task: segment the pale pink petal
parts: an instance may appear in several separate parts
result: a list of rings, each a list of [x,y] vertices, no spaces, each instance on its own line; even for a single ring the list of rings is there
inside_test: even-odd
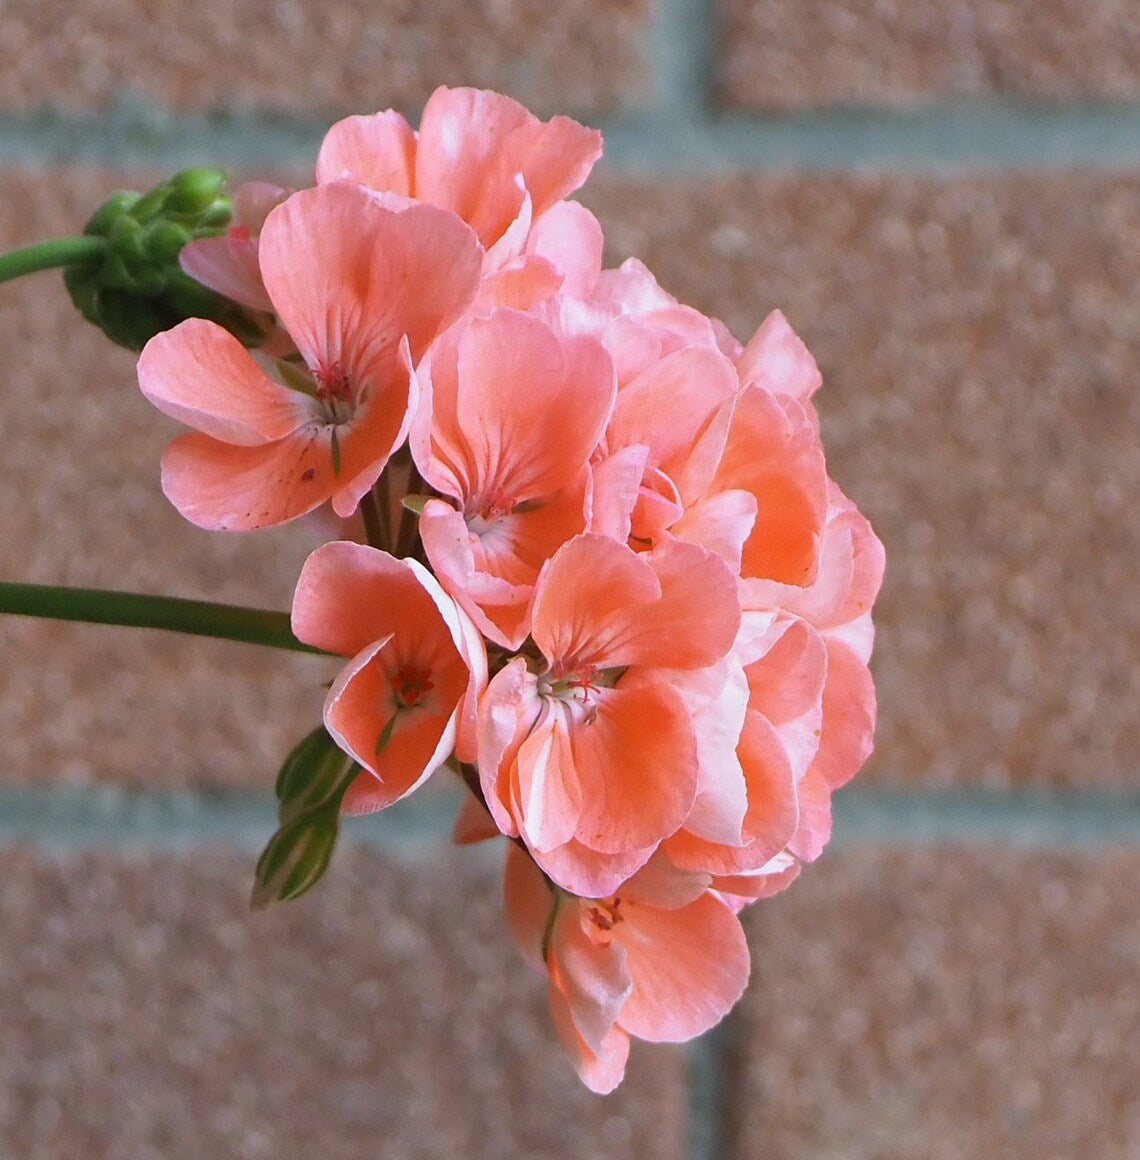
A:
[[[814,861],[821,855],[831,836],[832,830],[831,790],[821,772],[810,768],[798,787],[799,809],[799,820],[795,834],[787,845],[790,853],[806,862]]]
[[[179,253],[179,265],[186,274],[226,298],[257,311],[272,312],[273,306],[264,287],[261,276],[256,239],[252,238],[247,229],[233,227],[223,235],[190,240]]]
[[[758,506],[755,495],[741,489],[730,489],[710,496],[689,506],[670,529],[675,537],[717,553],[735,574],[739,574],[744,544],[750,535],[755,523]]]
[[[601,227],[594,215],[577,201],[560,201],[549,208],[534,222],[526,243],[526,254],[546,260],[561,277],[561,291],[578,298],[584,298],[590,293],[601,270],[604,240]]]
[[[571,728],[566,719],[565,706],[546,699],[541,715],[519,748],[516,759],[517,801],[520,832],[529,846],[537,852],[547,851],[568,841],[576,832],[583,803],[575,761],[577,755],[572,749]]]
[[[415,196],[455,212],[474,227],[484,247],[494,243],[518,214],[524,191],[515,180],[518,170],[501,168],[503,146],[513,130],[532,118],[525,108],[509,98],[486,90],[436,88],[424,108],[420,121],[414,188]]]
[[[537,693],[535,676],[528,671],[524,657],[519,657],[512,660],[492,678],[481,698],[478,713],[478,764],[482,793],[499,829],[509,837],[517,836],[519,831],[512,809],[512,773],[519,747],[537,720],[542,710],[542,700]]]
[[[537,216],[582,184],[601,152],[601,135],[561,116],[543,124],[514,100],[486,90],[438,88],[429,99],[421,117],[416,164],[415,195],[458,213],[473,226],[486,247],[497,241],[518,215],[521,201],[514,177],[521,174]]]
[[[667,465],[675,456],[687,454],[716,410],[736,393],[738,385],[731,363],[717,351],[699,348],[688,348],[665,356],[624,386],[618,396],[607,432],[607,444],[611,451],[634,442],[650,447],[650,461],[657,466]]]
[[[606,897],[620,890],[623,883],[646,864],[656,848],[656,844],[638,849],[627,849],[617,853],[602,853],[572,839],[563,845],[544,852],[531,851],[534,858],[551,880],[574,895],[590,898]]]
[[[757,497],[758,506],[756,521],[742,554],[742,576],[805,586],[815,579],[819,564],[820,543],[827,506],[827,480],[822,449],[814,425],[800,404],[790,398],[780,399],[756,386],[746,387],[739,397],[714,489],[744,488]]]
[[[509,930],[524,960],[536,970],[546,975],[548,968],[543,956],[543,944],[551,911],[557,900],[557,895],[531,857],[515,843],[508,842],[504,868],[504,904]],[[483,816],[487,817],[486,811],[482,810]]]
[[[475,844],[502,836],[487,808],[471,793],[461,799],[452,830],[451,839],[457,845]],[[508,846],[508,850],[518,850],[517,846],[512,843]]]
[[[749,706],[764,715],[778,731],[790,759],[796,780],[801,777],[817,753],[821,729],[823,696],[828,667],[826,641],[805,621],[780,615],[764,638],[755,643],[760,655],[745,657],[750,693]]]
[[[649,448],[643,445],[630,445],[594,464],[592,468],[592,492],[590,504],[591,520],[589,531],[624,543],[628,540],[631,529],[631,515],[639,497],[641,483],[649,456]]]
[[[583,534],[563,546],[547,564],[537,587],[532,613],[532,635],[546,658],[578,659],[609,667],[637,664],[690,668],[712,663],[728,652],[740,618],[735,581],[720,558],[695,546],[672,541],[642,556],[606,537]]]
[[[827,519],[822,535],[819,571],[815,581],[807,589],[761,581],[747,581],[744,594],[752,607],[783,607],[830,634],[849,625],[859,624],[849,644],[866,661],[873,635],[869,613],[882,582],[885,559],[884,548],[866,519],[835,485],[831,483]]]
[[[612,1027],[603,1039],[597,1052],[589,1047],[577,1030],[566,998],[553,983],[549,989],[549,1006],[554,1027],[583,1084],[595,1094],[606,1095],[613,1091],[623,1079],[630,1048],[629,1036],[617,1026]]]
[[[530,584],[515,584],[478,569],[473,538],[462,515],[441,500],[429,500],[419,520],[420,536],[426,555],[440,581],[464,609],[481,632],[497,644],[513,649],[521,645],[527,634],[527,616],[533,589]]]
[[[406,438],[417,402],[418,381],[412,372],[411,357],[407,337],[402,335],[398,349],[398,372],[379,389],[369,389],[363,395],[351,419],[338,427],[339,461],[335,469],[336,486],[331,497],[332,506],[338,517],[347,518],[355,512],[361,500],[377,480],[392,453]],[[334,470],[330,457],[329,470]]]
[[[559,907],[553,925],[549,963],[552,981],[566,999],[576,1030],[592,1053],[600,1054],[606,1036],[614,1025],[634,985],[626,966],[626,950],[616,941],[598,941],[585,935],[582,924],[590,922],[583,917],[584,903],[567,897]]]
[[[737,363],[741,383],[754,383],[772,393],[788,395],[805,403],[821,385],[822,377],[814,358],[803,342],[794,332],[782,312],[775,310],[768,315],[745,347]]]
[[[184,518],[207,530],[250,530],[282,523],[309,512],[330,498],[329,479],[320,477],[329,460],[328,439],[316,429],[312,429],[257,447],[234,446],[197,433],[186,434],[172,441],[162,453],[161,482],[163,492]]]
[[[413,361],[418,360],[429,342],[470,304],[477,286],[482,257],[470,229],[453,215],[430,205],[413,205],[399,212],[384,206],[353,182],[331,182],[293,195],[270,213],[260,236],[259,249],[264,282],[281,321],[311,368],[339,365],[352,380],[383,390],[390,375],[404,376],[396,355],[401,337],[407,335]]]
[[[577,478],[598,442],[613,404],[615,384],[611,360],[599,343],[586,337],[561,338],[535,318],[515,311],[498,310],[487,319],[474,319],[463,333],[458,352],[459,391],[453,420],[463,434],[468,458],[468,495],[493,488],[516,501],[539,498],[560,489]],[[442,409],[436,422],[445,421]]]
[[[619,1016],[619,1025],[634,1037],[656,1042],[683,1042],[703,1033],[722,1019],[743,994],[750,971],[749,950],[739,920],[720,899],[708,893],[690,905],[674,910],[661,910],[632,903],[622,910],[626,920],[614,929],[627,953],[626,965],[634,986]]]
[[[213,438],[234,445],[251,447],[285,437],[315,418],[312,401],[269,378],[235,337],[212,322],[201,319],[189,319],[153,337],[140,353],[137,372],[141,391],[160,411]]]
[[[415,152],[415,135],[405,119],[392,109],[375,114],[350,116],[332,125],[322,141],[316,165],[316,180],[319,184],[341,179],[351,179],[376,190],[393,192],[407,196],[412,195]]]
[[[823,720],[819,751],[813,764],[832,789],[842,786],[863,766],[873,749],[876,709],[875,691],[869,670],[863,661],[842,644],[828,639],[827,655],[828,673],[823,695]]]
[[[638,636],[641,619],[661,596],[661,586],[652,566],[624,545],[602,536],[582,535],[565,544],[546,565],[537,586],[532,613],[532,635],[546,658],[604,658],[608,664],[619,665],[632,663],[620,647],[629,635]]]

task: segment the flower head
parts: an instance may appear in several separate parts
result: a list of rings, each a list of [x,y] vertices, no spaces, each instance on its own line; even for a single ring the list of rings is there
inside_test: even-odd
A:
[[[423,204],[395,210],[380,204],[357,184],[337,183],[297,192],[270,212],[260,235],[258,258],[266,290],[279,320],[297,348],[297,361],[280,360],[275,379],[223,329],[202,320],[190,320],[153,339],[142,352],[137,370],[142,391],[160,409],[197,429],[173,441],[163,457],[163,489],[179,511],[194,523],[210,529],[244,530],[285,522],[329,500],[339,516],[351,515],[406,435],[415,401],[411,368],[432,341],[470,302],[478,281],[480,250],[470,230],[452,214]]]
[[[731,908],[715,894],[706,891],[679,905],[664,908],[641,898],[636,878],[618,893],[601,898],[579,898],[550,887],[526,855],[513,846],[508,849],[505,888],[506,909],[512,932],[525,957],[548,974],[548,997],[555,1028],[582,1080],[592,1091],[605,1095],[622,1080],[632,1036],[652,1042],[683,1042],[702,1034],[724,1017],[742,994],[749,975],[749,952],[741,926]]]
[[[470,761],[475,700],[486,682],[486,656],[477,631],[426,570],[414,560],[398,559],[370,547],[348,542],[331,542],[312,552],[300,574],[291,611],[294,633],[305,642],[352,659],[332,684],[325,705],[324,718],[327,731],[365,770],[348,788],[342,809],[353,814],[382,808],[411,792],[455,751]]]

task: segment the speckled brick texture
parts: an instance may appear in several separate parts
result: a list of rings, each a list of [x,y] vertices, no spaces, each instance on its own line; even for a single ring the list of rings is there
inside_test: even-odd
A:
[[[94,854],[57,859],[10,847],[0,852],[0,1154],[7,1160],[97,1157],[101,1160],[316,1157],[323,1160],[542,1157],[550,1160],[679,1159],[683,1154],[684,1098],[679,1050],[641,1045],[635,1052],[622,1088],[603,1099],[582,1088],[550,1029],[542,980],[523,965],[503,929],[494,861],[471,851],[432,851],[431,861],[401,864],[358,850],[345,850],[314,896],[255,915],[245,908],[251,859],[222,848],[204,849],[191,858]]]
[[[844,0],[717,0],[720,50],[716,69],[720,98],[731,107],[781,112],[842,105],[900,107],[966,99],[1006,98],[1052,102],[1091,100],[1136,100],[1140,95],[1140,8],[1126,0],[960,0],[953,3],[915,3],[910,0],[882,0],[862,4]]]
[[[1066,173],[964,177],[759,175],[694,183],[593,182],[585,195],[606,223],[614,260],[636,252],[670,291],[719,316],[745,338],[770,308],[781,307],[822,365],[824,388],[817,397],[831,472],[868,515],[886,544],[888,560],[874,664],[880,702],[878,750],[862,783],[1120,788],[1137,784],[1140,603],[1133,577],[1140,554],[1140,395],[1135,388],[1140,339],[1140,181],[1128,175]]]
[[[329,114],[421,105],[437,84],[493,87],[547,113],[610,109],[641,102],[645,86],[644,46],[650,0],[464,0],[328,0],[317,5],[300,0],[242,0],[241,4],[169,0],[6,0],[0,15],[0,108],[27,110],[45,106],[79,111],[100,109],[123,99],[156,103],[177,110],[247,109],[297,114]]]
[[[833,853],[804,874],[790,892],[750,910],[747,922],[754,953],[754,976],[733,1030],[731,1155],[738,1160],[962,1160],[1133,1160],[1140,1152],[1140,939],[1135,922],[1140,858],[1135,850],[1082,854],[1015,854],[998,850],[895,851],[868,849]]]

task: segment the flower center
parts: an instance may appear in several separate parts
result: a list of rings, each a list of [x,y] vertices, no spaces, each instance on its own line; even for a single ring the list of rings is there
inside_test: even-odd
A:
[[[390,678],[390,684],[395,699],[397,710],[415,707],[425,695],[435,687],[430,677],[430,669],[417,667],[411,664],[404,664]]]
[[[334,424],[344,423],[352,415],[355,405],[354,392],[350,378],[339,362],[335,362],[328,366],[320,366],[312,373],[316,386],[316,397],[323,406],[327,422]]]
[[[587,909],[587,916],[599,931],[609,933],[619,922],[624,921],[624,916],[620,913],[621,899],[615,895],[610,901],[598,901]]]

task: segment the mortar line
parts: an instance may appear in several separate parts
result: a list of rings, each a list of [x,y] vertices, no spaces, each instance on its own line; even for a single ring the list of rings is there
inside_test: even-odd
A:
[[[1070,105],[1042,107],[980,102],[936,106],[905,112],[845,108],[776,116],[734,114],[715,118],[696,109],[693,77],[700,68],[690,59],[658,69],[663,91],[660,103],[645,110],[602,119],[599,124],[607,140],[602,173],[684,178],[745,170],[823,172],[878,169],[940,173],[997,169],[1062,170],[1076,165],[1097,169],[1140,168],[1140,102],[1123,105]],[[125,103],[93,116],[44,112],[0,115],[0,165],[40,168],[77,163],[124,169],[171,169],[198,163],[276,171],[311,168],[321,139],[330,121],[259,114],[177,114],[161,109]]]
[[[835,795],[833,848],[885,843],[915,847],[995,843],[1028,849],[1095,849],[1111,844],[1140,845],[1140,791],[994,791],[963,789],[954,791],[865,789],[854,787]],[[207,792],[142,790],[114,787],[6,787],[0,788],[0,842],[26,841],[46,848],[81,849],[102,846],[187,850],[208,842],[226,842],[250,849],[260,849],[275,826],[272,791],[222,790]],[[418,794],[379,814],[346,820],[343,838],[398,853],[448,840],[460,792],[449,785]]]

